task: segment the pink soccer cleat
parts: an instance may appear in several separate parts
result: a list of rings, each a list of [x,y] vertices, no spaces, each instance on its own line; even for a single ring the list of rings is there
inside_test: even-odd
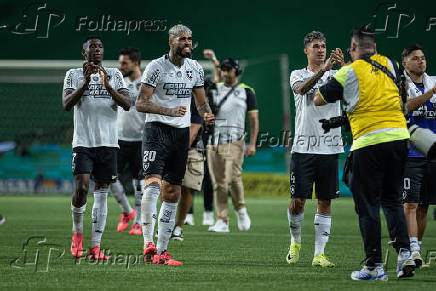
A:
[[[132,226],[130,231],[129,232],[130,235],[142,235],[142,229],[141,225],[137,224],[139,223],[134,223]]]
[[[135,216],[135,211],[136,210],[132,209],[132,212],[128,214],[120,214],[120,220],[117,227],[117,231],[123,231],[128,228],[129,224],[129,221],[133,220]]]
[[[183,263],[179,261],[172,259],[169,252],[166,251],[159,255],[155,255],[152,262],[154,264],[175,265],[183,265]]]
[[[154,243],[150,242],[148,242],[145,247],[143,252],[144,256],[144,262],[148,263],[152,262],[157,252],[157,248],[156,248]]]
[[[88,259],[93,260],[109,260],[109,257],[104,254],[100,249],[100,246],[96,246],[90,249],[89,250]]]
[[[72,238],[71,248],[70,249],[73,256],[73,257],[78,258],[82,257],[83,255],[83,233],[73,233]]]

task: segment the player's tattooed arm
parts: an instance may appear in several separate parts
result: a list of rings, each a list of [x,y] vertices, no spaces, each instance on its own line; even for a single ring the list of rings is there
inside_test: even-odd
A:
[[[206,124],[210,125],[214,123],[215,117],[211,110],[211,109],[206,99],[205,95],[205,91],[203,87],[199,88],[193,88],[192,92],[193,92],[194,97],[197,110],[200,116],[202,116]]]
[[[321,69],[321,70],[311,77],[303,81],[299,82],[296,83],[293,87],[294,92],[300,95],[303,95],[313,88],[313,87],[324,74],[325,72],[325,70]]]
[[[151,100],[152,95],[154,91],[154,88],[146,85],[142,84],[140,91],[135,104],[136,110],[139,112],[158,114],[163,115],[175,117],[183,117],[186,112],[186,106],[178,106],[174,108],[169,108],[161,106],[154,104]]]
[[[121,89],[117,91],[109,84],[108,75],[106,71],[102,66],[98,66],[98,71],[103,84],[109,94],[112,96],[113,100],[126,111],[129,111],[130,107],[130,100],[129,93],[127,89]]]
[[[297,94],[302,95],[306,94],[307,92],[313,88],[313,87],[324,74],[327,71],[331,70],[335,64],[339,64],[341,66],[344,64],[342,51],[339,49],[335,49],[337,50],[332,50],[330,56],[324,64],[321,69],[321,70],[311,77],[301,82],[297,82],[292,88]]]
[[[85,61],[83,64],[83,69],[84,81],[78,88],[74,90],[72,89],[68,89],[64,90],[63,95],[62,102],[63,108],[67,111],[71,110],[80,100],[83,94],[88,87],[88,86],[90,82],[90,78],[91,74],[95,71],[95,65],[91,62]]]

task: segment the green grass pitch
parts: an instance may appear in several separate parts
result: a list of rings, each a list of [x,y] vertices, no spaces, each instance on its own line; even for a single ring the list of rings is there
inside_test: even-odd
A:
[[[398,281],[393,271],[396,255],[391,255],[388,265],[389,282],[355,282],[350,279],[351,271],[360,269],[359,263],[364,257],[363,248],[352,198],[341,198],[332,202],[333,215],[331,236],[325,252],[337,266],[331,269],[319,269],[311,266],[314,247],[313,219],[316,208],[315,201],[307,201],[302,232],[302,247],[300,262],[294,266],[288,265],[285,260],[289,245],[289,232],[286,211],[290,200],[281,198],[247,198],[247,207],[252,219],[252,229],[246,233],[237,230],[236,218],[232,210],[230,218],[230,234],[209,233],[206,226],[201,225],[202,211],[202,198],[195,198],[195,226],[184,226],[184,242],[170,241],[169,250],[175,259],[184,261],[184,266],[147,265],[138,259],[142,251],[142,237],[131,237],[126,231],[121,233],[116,231],[120,210],[114,199],[109,196],[109,210],[106,230],[103,236],[102,248],[109,249],[115,257],[109,263],[97,264],[85,260],[75,261],[69,251],[71,236],[71,198],[66,196],[0,196],[0,212],[8,219],[0,229],[0,290],[33,289],[108,289],[131,290],[135,289],[150,290],[154,289],[173,290],[280,290],[330,290],[371,289],[381,287],[391,290],[434,290],[436,283],[436,261],[428,268],[418,270],[412,279]],[[433,249],[436,256],[436,222],[429,217],[422,255]],[[90,239],[92,198],[90,195],[84,222],[84,247],[88,248]],[[383,216],[383,247],[386,254],[388,238]],[[30,237],[34,237],[27,246],[22,246]],[[38,245],[42,238],[47,239]]]

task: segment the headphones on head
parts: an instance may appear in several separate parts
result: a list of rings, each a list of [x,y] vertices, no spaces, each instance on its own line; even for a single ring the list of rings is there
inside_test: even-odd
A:
[[[236,71],[236,76],[238,76],[242,73],[242,69],[240,68],[239,61],[235,59],[231,58],[225,58],[227,59],[223,59],[220,63],[220,68],[224,66],[227,67],[234,68]]]

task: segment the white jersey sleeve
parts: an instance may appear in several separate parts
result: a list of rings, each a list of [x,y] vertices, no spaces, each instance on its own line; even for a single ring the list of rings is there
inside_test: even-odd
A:
[[[78,80],[76,72],[78,72],[74,69],[69,69],[71,70],[68,70],[65,76],[64,81],[63,90],[70,89],[74,90],[78,88]]]
[[[154,60],[148,64],[145,69],[141,80],[142,83],[151,87],[156,88],[160,80],[160,75],[162,74],[162,70],[163,70],[156,60]]]
[[[197,66],[196,69],[197,80],[193,88],[199,88],[204,87],[204,71],[201,65],[196,61],[194,61],[195,65]]]
[[[291,72],[290,79],[290,86],[291,88],[294,92],[295,93],[294,89],[294,85],[299,82],[303,82],[305,80],[303,76],[303,74],[301,74],[301,70],[295,70]]]
[[[113,68],[114,72],[113,71],[114,81],[114,89],[117,91],[124,89],[128,90],[127,86],[121,72],[117,68]]]

